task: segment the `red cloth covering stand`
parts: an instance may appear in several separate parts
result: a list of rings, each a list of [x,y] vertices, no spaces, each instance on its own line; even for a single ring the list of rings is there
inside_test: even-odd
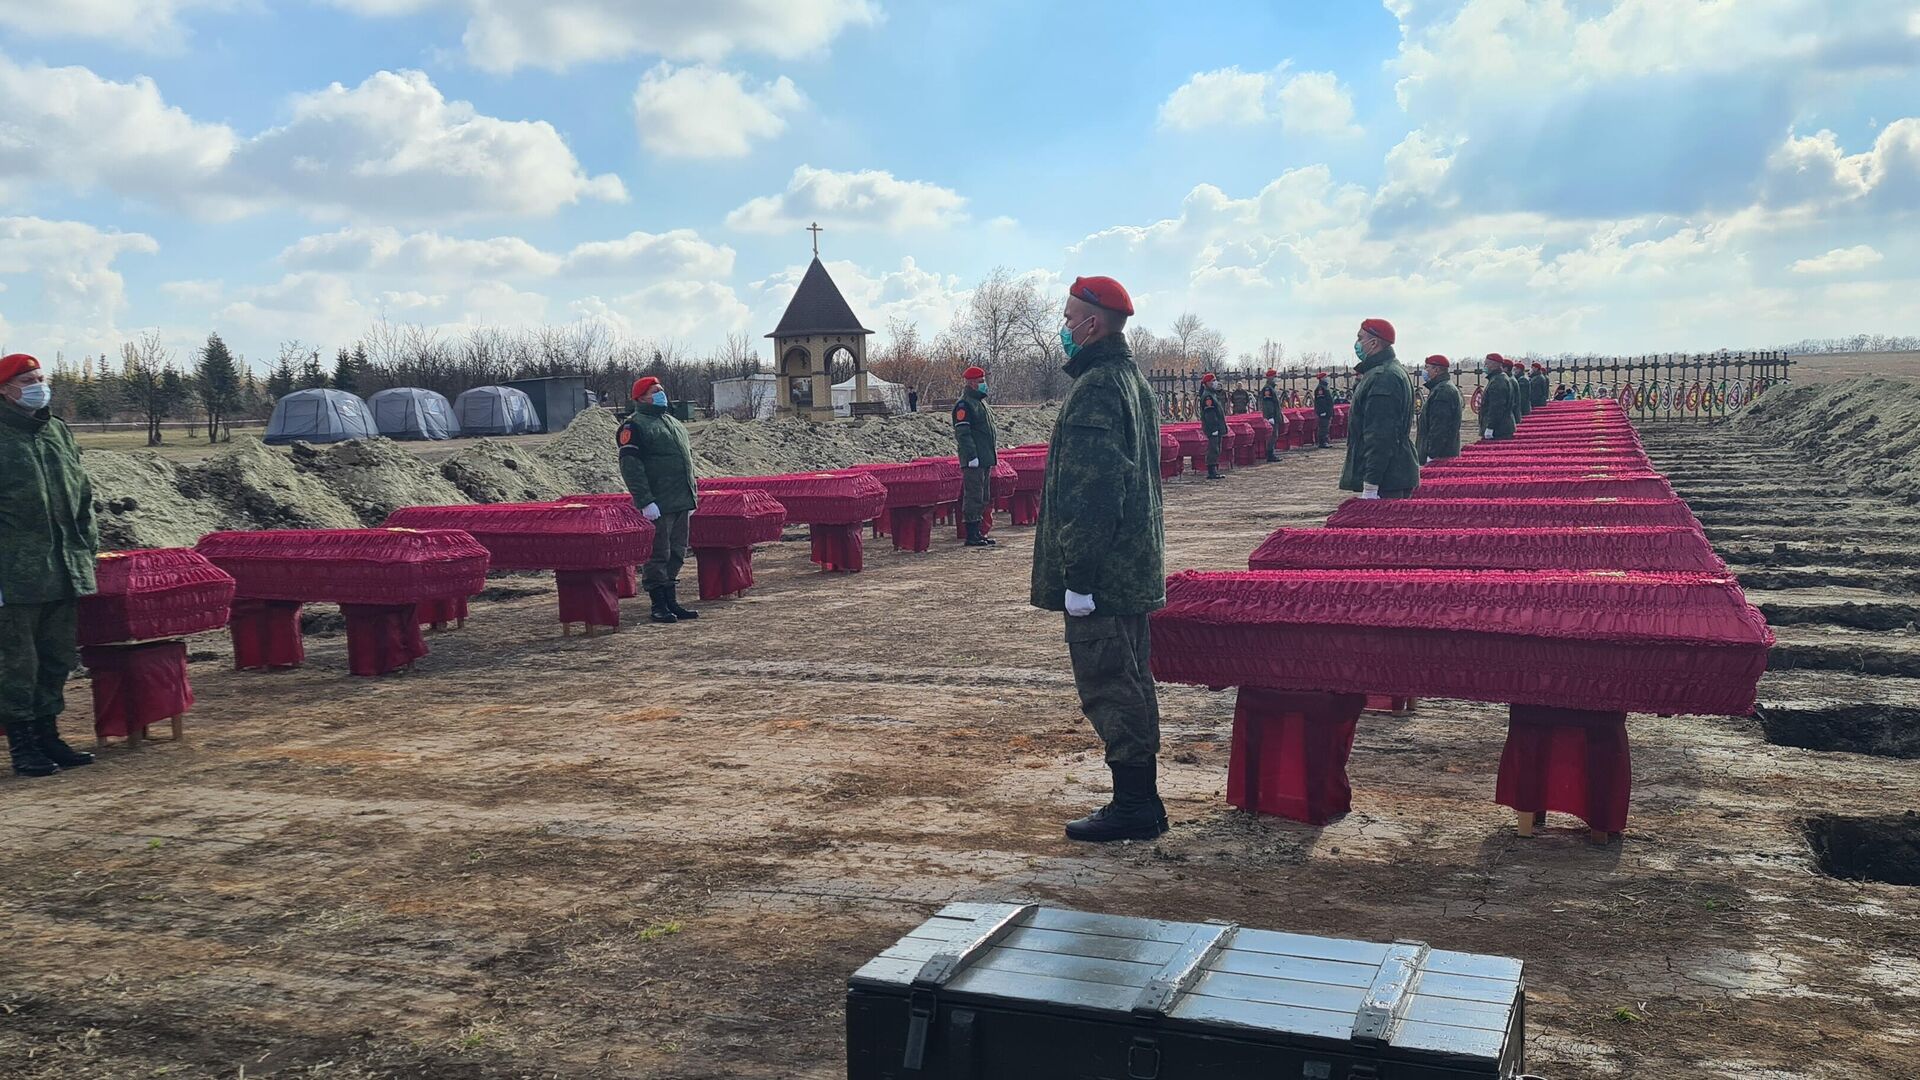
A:
[[[1204,472],[1208,441],[1198,422],[1182,422],[1162,426],[1162,432],[1173,436],[1177,442],[1180,456],[1188,460],[1194,472]]]
[[[1350,405],[1346,403],[1335,404],[1335,411],[1330,424],[1330,439],[1342,439],[1347,438],[1350,414]]]
[[[301,602],[242,598],[232,603],[230,628],[236,670],[297,668],[305,661],[300,625]]]
[[[1249,558],[1249,570],[1414,569],[1447,570],[1602,569],[1724,574],[1728,570],[1703,534],[1696,529],[1673,527],[1601,527],[1587,528],[1296,529],[1283,527],[1270,534]]]
[[[863,548],[859,525],[816,523],[810,526],[811,560],[827,572],[859,573],[864,569]]]
[[[1627,526],[1661,526],[1700,529],[1700,525],[1684,502],[1672,498],[1660,500],[1598,499],[1438,499],[1370,500],[1353,498],[1342,504],[1326,521],[1329,528],[1363,528],[1426,529]]]
[[[884,518],[879,519],[887,522],[886,534],[891,535],[894,549],[918,553],[930,550],[934,513],[934,506],[890,507]]]
[[[1365,711],[1400,716],[1404,716],[1412,712],[1416,704],[1416,699],[1410,697],[1378,694],[1367,694],[1365,704]]]
[[[1163,480],[1177,478],[1183,472],[1183,461],[1179,439],[1163,428],[1160,433],[1160,475]]]
[[[755,584],[752,568],[753,548],[711,547],[696,547],[691,549],[695,557],[701,600],[710,601],[743,594]]]
[[[1539,815],[1549,811],[1571,814],[1584,820],[1598,842],[1625,831],[1631,787],[1631,765],[1625,713],[1517,705],[1510,707],[1509,731],[1498,772],[1495,801],[1519,813],[1521,835],[1531,835]]]
[[[1000,461],[1015,472],[1015,484],[1005,503],[1013,526],[1030,526],[1037,524],[1048,456],[1047,450],[1043,448],[1038,450],[1011,450],[1002,455]],[[1175,447],[1177,463],[1177,441]]]
[[[430,651],[420,633],[416,604],[386,605],[341,604],[341,611],[346,623],[349,670],[354,676],[377,677],[407,668]]]
[[[1254,812],[1281,816],[1321,827],[1351,810],[1351,790],[1346,771],[1359,716],[1365,703],[1365,695],[1311,692],[1285,692],[1245,687],[1237,695],[1226,798],[1230,805]]]
[[[715,600],[743,593],[754,584],[751,562],[755,544],[780,541],[787,515],[781,504],[771,496],[756,490],[702,490],[699,505],[689,521],[689,548],[696,561],[701,600]],[[627,494],[577,494],[564,497],[557,503],[632,505]],[[623,567],[619,598],[624,600],[637,594],[631,567]]]
[[[620,608],[622,569],[555,570],[559,620],[566,628],[575,623],[583,624],[590,629],[595,626],[617,628],[620,624]]]
[[[708,491],[758,491],[776,500],[784,509],[787,522],[809,524],[812,560],[827,572],[858,572],[864,568],[861,532],[866,523],[878,516],[888,505],[889,490],[870,474],[844,471],[759,477],[710,478],[698,482],[703,499]]]
[[[445,628],[450,622],[457,627],[463,626],[469,615],[469,601],[466,596],[437,598],[422,601],[415,605],[415,618],[418,625],[432,625],[436,630]]]
[[[1243,417],[1230,417],[1229,428],[1232,438],[1233,463],[1237,467],[1253,467],[1263,455],[1265,443],[1264,435],[1256,429],[1254,425]]]
[[[144,738],[150,725],[170,722],[174,740],[182,737],[182,718],[195,703],[188,679],[186,645],[180,640],[132,644],[83,646],[79,653],[91,676],[95,738],[126,737],[133,744]]]
[[[629,599],[637,597],[639,593],[637,574],[633,565],[619,567],[620,576],[618,584],[618,599]]]

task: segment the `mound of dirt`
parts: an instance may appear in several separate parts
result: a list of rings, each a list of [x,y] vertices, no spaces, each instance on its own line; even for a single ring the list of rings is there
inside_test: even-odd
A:
[[[348,441],[321,448],[298,442],[292,447],[290,458],[296,470],[318,481],[349,506],[362,525],[378,525],[398,506],[462,504],[471,500],[438,469],[391,439],[374,438]]]
[[[92,481],[103,550],[120,550],[192,546],[202,535],[226,527],[227,509],[183,489],[180,466],[156,454],[142,451],[126,453],[102,450],[84,450],[81,463]]]
[[[742,422],[723,417],[689,426],[699,476],[764,475],[837,468],[864,463],[911,460],[918,457],[952,455],[955,449],[950,417],[943,412],[815,425],[798,419]],[[1037,409],[1002,409],[995,414],[999,445],[1004,448],[1049,438],[1058,409],[1049,407]]]
[[[254,439],[240,440],[196,468],[181,468],[180,481],[182,491],[226,506],[231,528],[276,529],[311,528],[358,528],[362,523],[351,507],[319,478],[296,468],[291,457]]]
[[[609,409],[596,408],[583,411],[557,436],[538,447],[536,456],[561,476],[569,488],[560,494],[592,493],[613,493],[626,490],[617,464],[616,437],[620,422]]]
[[[550,501],[575,492],[569,479],[541,458],[519,446],[490,439],[483,440],[458,452],[442,463],[441,473],[471,501],[485,503]],[[609,440],[607,457],[615,457]]]
[[[1820,458],[1827,471],[1854,488],[1906,503],[1920,502],[1920,382],[1872,376],[1823,385],[1793,386],[1773,389],[1736,416],[1733,422],[1740,428],[1760,434],[1772,442],[1796,446]]]

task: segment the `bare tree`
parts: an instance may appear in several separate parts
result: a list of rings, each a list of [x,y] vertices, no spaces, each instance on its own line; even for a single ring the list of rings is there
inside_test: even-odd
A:
[[[125,401],[146,421],[148,446],[162,445],[162,424],[175,406],[180,381],[173,367],[173,355],[164,345],[157,331],[149,331],[136,340],[123,344],[120,389]],[[171,381],[167,377],[171,371],[175,375]]]

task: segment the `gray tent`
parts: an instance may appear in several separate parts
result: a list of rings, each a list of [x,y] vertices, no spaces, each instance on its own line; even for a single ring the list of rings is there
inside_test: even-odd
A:
[[[314,443],[329,443],[374,436],[373,421],[364,401],[350,393],[327,389],[308,389],[285,395],[276,403],[269,422],[264,441],[270,445],[283,445],[298,441]]]
[[[402,387],[378,391],[369,400],[374,424],[380,434],[394,439],[443,440],[452,438],[458,431],[452,407],[444,396],[436,392],[418,388]]]
[[[459,423],[460,433],[467,436],[486,435],[511,435],[541,431],[541,426],[532,401],[526,393],[507,386],[484,386],[468,390],[459,395],[454,404],[454,411]]]

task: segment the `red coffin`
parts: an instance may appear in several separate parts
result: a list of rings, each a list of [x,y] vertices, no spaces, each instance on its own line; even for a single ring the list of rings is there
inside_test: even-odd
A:
[[[1249,558],[1251,570],[1424,569],[1490,570],[1556,569],[1624,569],[1667,572],[1725,574],[1727,568],[1700,531],[1688,527],[1616,527],[1604,528],[1434,529],[1278,529]]]
[[[1653,500],[1602,499],[1434,499],[1376,500],[1349,499],[1326,520],[1329,528],[1433,529],[1438,528],[1520,528],[1604,526],[1662,526],[1694,528],[1700,527],[1685,503],[1675,499]]]
[[[1507,466],[1549,468],[1569,471],[1602,469],[1621,470],[1649,470],[1651,465],[1644,452],[1637,450],[1591,450],[1567,454],[1540,452],[1508,444],[1494,443],[1473,454],[1434,462],[1429,468],[1450,470],[1503,468]]]
[[[1251,424],[1240,420],[1230,420],[1228,425],[1230,434],[1228,442],[1235,465],[1251,467],[1264,453],[1264,438],[1256,444],[1256,432]]]
[[[1039,492],[1043,490],[1048,454],[1044,448],[1038,451],[1009,451],[1000,455],[1000,463],[1011,468],[1015,472],[1014,492]],[[1165,443],[1163,439],[1163,461]]]
[[[195,549],[235,580],[237,596],[254,600],[374,605],[413,604],[434,598],[471,596],[483,590],[489,565],[488,551],[467,533],[449,529],[378,528],[346,530],[277,530],[213,533],[203,537]]]
[[[843,471],[850,474],[870,476],[881,484],[886,492],[885,509],[934,506],[960,498],[962,481],[959,462],[953,458],[930,458],[906,463],[885,463],[858,465]]]
[[[1360,692],[1415,697],[1442,697],[1598,711],[1749,716],[1774,637],[1731,577],[1618,571],[1355,571],[1186,572],[1168,579],[1168,605],[1153,616],[1153,673],[1160,681],[1292,691]]]
[[[460,530],[470,534],[489,553],[493,571],[569,570],[604,570],[639,564],[650,557],[654,529],[628,501],[624,504],[497,504],[405,507],[394,511],[384,523],[389,528]]]
[[[235,593],[235,580],[193,549],[148,549],[100,554],[96,563],[97,593],[78,599],[78,645],[84,647],[179,637],[226,627]]]
[[[1161,478],[1168,479],[1178,477],[1182,471],[1182,457],[1180,441],[1169,431],[1164,428],[1160,432],[1160,454]]]
[[[888,490],[881,482],[870,475],[843,471],[754,477],[732,477],[703,479],[698,482],[703,498],[708,491],[753,490],[769,495],[781,504],[790,523],[814,525],[856,525],[872,520],[888,505]]]
[[[1335,411],[1330,424],[1330,438],[1341,439],[1346,437],[1349,423],[1350,405],[1346,403],[1335,404]]]
[[[714,491],[701,493],[698,507],[689,520],[689,548],[736,548],[780,541],[785,523],[785,510],[779,502],[764,493],[755,491]],[[631,497],[625,494],[580,494],[563,497],[556,503],[604,504],[631,508]]]
[[[1453,499],[1572,499],[1593,498],[1652,499],[1673,498],[1673,491],[1663,476],[1649,473],[1633,477],[1579,478],[1514,476],[1489,478],[1439,476],[1429,479],[1423,476],[1414,494],[1416,500]]]

